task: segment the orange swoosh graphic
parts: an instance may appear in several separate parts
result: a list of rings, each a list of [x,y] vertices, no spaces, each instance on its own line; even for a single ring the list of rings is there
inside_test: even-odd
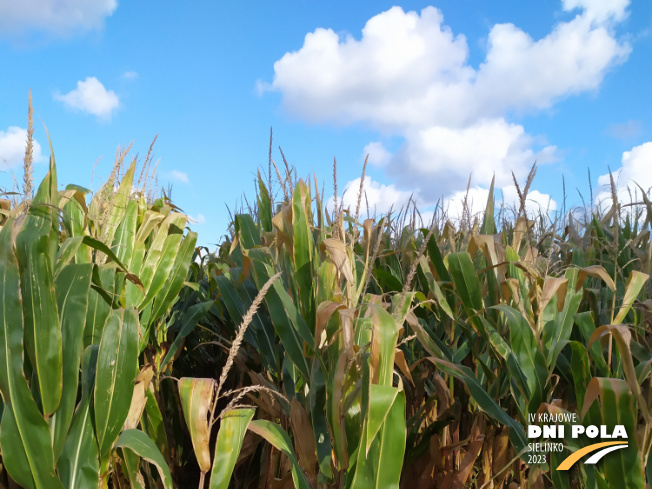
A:
[[[604,447],[616,445],[622,445],[627,443],[623,441],[614,441],[610,442],[603,442],[590,445],[576,451],[569,456],[558,466],[557,470],[562,471],[567,470],[581,458],[585,455]]]

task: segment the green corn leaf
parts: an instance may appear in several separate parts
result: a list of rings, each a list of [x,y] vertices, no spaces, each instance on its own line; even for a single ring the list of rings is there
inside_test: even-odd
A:
[[[82,356],[83,337],[93,265],[89,263],[82,264],[71,264],[64,267],[55,279],[55,286],[58,308],[61,320],[63,347],[63,386],[61,402],[58,409],[50,419],[50,429],[53,434],[53,446],[55,458],[58,458],[70,426],[77,398],[79,370]]]
[[[308,397],[310,416],[315,439],[317,456],[321,474],[329,480],[333,477],[331,466],[331,460],[332,446],[329,428],[326,408],[327,404],[327,397],[326,376],[321,366],[319,360],[313,360],[310,384],[310,389]]]
[[[132,256],[135,244],[135,237],[137,228],[138,208],[138,202],[135,200],[130,200],[127,205],[125,213],[122,219],[117,226],[111,247],[118,259],[124,264],[125,268],[129,269]]]
[[[310,375],[310,368],[303,352],[302,338],[309,346],[314,345],[314,339],[291,299],[281,280],[277,280],[266,294],[265,299],[274,327],[289,357],[307,379]],[[247,252],[252,260],[254,274],[257,286],[261,288],[274,273],[268,263],[272,260],[268,249],[256,248]]]
[[[122,457],[124,462],[123,469],[129,481],[131,489],[146,489],[142,475],[140,472],[141,464],[141,458],[134,452],[128,448],[122,448]]]
[[[629,276],[622,305],[613,323],[617,325],[622,323],[624,320],[639,294],[644,284],[650,276],[646,274],[638,271],[633,271]]]
[[[581,343],[573,340],[570,345],[572,351],[571,364],[578,411],[582,412],[584,396],[583,394],[587,388],[591,378],[591,373],[588,354],[585,346]]]
[[[92,345],[85,349],[82,360],[82,397],[74,416],[60,457],[57,463],[57,467],[64,485],[69,489],[83,489],[98,486],[100,469],[98,445],[94,430],[92,419],[92,409],[91,405],[93,388],[95,380],[98,351],[98,345]]]
[[[54,270],[54,258],[51,253],[52,245],[56,246],[58,235],[53,233],[52,205],[54,205],[52,187],[56,193],[56,176],[52,163],[50,171],[41,184],[17,234],[15,245],[21,277],[20,285],[24,320],[24,329],[25,345],[31,364],[35,370],[38,378],[39,393],[44,413],[48,415],[55,411],[61,401],[63,367],[61,329],[53,284]]]
[[[175,219],[170,219],[169,228],[161,226],[149,250],[141,271],[141,278],[146,294],[137,309],[141,310],[156,298],[166,282],[168,281],[183,237],[183,227],[185,224],[185,216],[180,215]],[[159,236],[165,230],[171,233],[166,235],[160,249],[154,247]]]
[[[470,255],[466,252],[448,254],[448,261],[449,267],[456,289],[469,316],[471,316],[483,308],[481,289],[479,280]]]
[[[553,321],[549,322],[543,330],[541,339],[546,353],[546,363],[550,371],[553,371],[559,354],[566,345],[571,335],[574,322],[574,317],[578,310],[582,297],[582,292],[576,293],[569,289],[562,311],[556,313]]]
[[[193,232],[189,232],[183,240],[178,248],[174,250],[174,260],[167,279],[163,285],[159,290],[154,302],[152,313],[150,320],[150,324],[155,321],[169,310],[176,301],[182,288],[189,269],[197,238],[197,234]]]
[[[190,334],[197,324],[208,312],[213,305],[215,301],[207,301],[192,305],[186,310],[178,321],[180,325],[176,336],[169,348],[160,366],[159,370],[164,371],[171,360],[173,359],[182,343],[182,340]]]
[[[97,364],[97,377],[94,390],[94,411],[98,443],[101,459],[106,460],[129,412],[135,379],[138,368],[138,317],[135,310],[114,310],[108,317],[100,343]]]
[[[445,373],[461,380],[466,386],[470,394],[481,409],[494,419],[506,426],[510,428],[509,437],[514,447],[518,453],[524,452],[527,447],[527,439],[523,427],[512,418],[506,414],[503,410],[479,383],[471,370],[467,367],[449,362],[438,358],[430,357],[427,358]]]
[[[439,285],[432,274],[428,266],[427,261],[425,257],[421,257],[420,262],[421,271],[425,276],[429,286],[430,290],[436,298],[439,305],[448,317],[455,320],[455,317],[446,298],[443,293]]]
[[[481,229],[481,234],[486,235],[492,235],[496,234],[496,228],[494,218],[494,194],[495,174],[492,178],[487,200],[487,204],[486,206]]]
[[[140,278],[147,295],[141,302],[138,310],[142,310],[154,297],[168,276],[159,263],[162,258],[162,253],[165,245],[170,250],[173,241],[177,244],[180,242],[187,217],[177,213],[172,213],[166,216],[156,229],[147,249],[147,253],[143,260],[139,273]],[[172,257],[167,257],[165,267],[172,267]],[[137,242],[142,242],[139,229],[137,236]]]
[[[94,344],[98,345],[102,336],[103,329],[107,319],[111,311],[111,298],[104,297],[100,292],[100,288],[92,287],[88,293],[88,303],[83,338],[83,348]],[[116,275],[114,268],[107,265],[94,265],[93,273],[94,275],[93,282],[101,285],[105,295],[107,290],[113,290]]]
[[[545,359],[532,330],[525,318],[517,311],[508,305],[499,305],[493,307],[504,313],[510,333],[510,344],[519,366],[526,378],[531,396],[528,400],[529,412],[535,412],[544,399],[545,389],[548,376]]]
[[[596,328],[593,318],[593,313],[590,311],[585,311],[575,315],[574,320],[584,339],[587,344],[590,340],[591,336],[594,332]],[[596,342],[588,346],[588,351],[592,361],[595,365],[598,373],[602,376],[607,376],[609,371],[600,342]]]
[[[116,447],[124,448],[128,448],[142,458],[156,467],[163,485],[167,489],[172,489],[173,487],[170,470],[165,460],[154,443],[146,434],[139,430],[135,429],[128,429],[121,433],[116,442]]]
[[[23,320],[18,261],[13,251],[12,233],[14,225],[13,219],[8,219],[0,230],[0,366],[0,390],[4,402],[2,419],[0,426],[0,446],[12,448],[3,450],[3,463],[11,477],[24,487],[63,488],[55,473],[54,461],[49,429],[32,396],[23,371]]]
[[[596,378],[591,379],[587,388],[582,411],[582,417],[599,397],[603,424],[607,425],[611,430],[616,425],[623,425],[628,435],[627,447],[613,452],[606,455],[603,460],[604,473],[609,483],[609,487],[640,489],[645,488],[645,476],[641,461],[642,455],[639,450],[636,436],[638,412],[634,398],[627,383],[622,379]]]
[[[395,388],[371,385],[370,390],[370,398],[369,415],[366,421],[368,428],[361,439],[362,443],[358,448],[357,459],[351,489],[373,488],[378,489],[398,489],[404,457],[406,438],[405,393]],[[374,440],[368,440],[375,430],[376,434]]]
[[[434,266],[436,272],[440,281],[450,282],[452,280],[447,268],[444,263],[442,255],[437,244],[434,236],[432,236],[428,242],[427,247],[427,251],[430,258]]]
[[[398,389],[392,386],[371,384],[369,394],[369,405],[368,416],[366,420],[366,445],[365,450],[368,453],[381,427],[387,420],[389,412],[394,404],[399,393]]]
[[[251,216],[247,214],[239,214],[235,216],[235,224],[236,232],[242,244],[245,249],[250,249],[261,245],[259,230]]]
[[[55,278],[66,265],[79,255],[79,250],[83,248],[83,236],[75,236],[69,238],[63,243],[61,245],[57,254],[54,274]],[[89,260],[83,261],[77,260],[77,263],[89,263]]]
[[[294,273],[300,299],[300,308],[302,316],[310,329],[314,334],[315,318],[315,309],[313,283],[314,270],[313,263],[314,243],[311,228],[310,204],[311,200],[309,190],[301,179],[294,190],[292,219],[294,235],[293,245],[294,259]]]
[[[137,160],[135,157],[122,178],[118,189],[114,194],[112,188],[108,190],[110,195],[108,215],[104,229],[102,229],[102,235],[105,236],[109,243],[113,242],[117,228],[123,220],[127,211],[127,207],[131,199],[133,180]]]
[[[209,489],[227,489],[237,460],[239,456],[246,431],[255,412],[254,409],[244,408],[240,409],[234,409],[223,413],[215,445],[215,456],[213,461]]]
[[[293,480],[297,489],[310,489],[310,485],[307,480],[299,464],[292,446],[291,440],[286,432],[278,425],[269,421],[263,420],[256,420],[249,422],[248,429],[253,432],[264,438],[276,448],[285,454],[290,461]]]
[[[258,187],[259,191],[258,200],[259,213],[263,231],[268,232],[272,232],[272,214],[271,201],[269,192],[262,179],[259,170],[258,175]]]
[[[232,274],[231,279],[222,275],[215,277],[215,283],[234,325],[240,324],[243,317],[249,309],[255,298],[256,291],[249,281],[245,281],[241,284],[234,284],[235,278]],[[278,351],[275,340],[275,333],[271,324],[267,321],[263,322],[260,315],[255,315],[245,334],[245,340],[255,342],[255,346],[267,367],[273,372],[277,371],[279,362]]]
[[[155,443],[163,455],[168,458],[169,452],[169,448],[162,414],[159,408],[151,388],[146,393],[146,401],[143,416],[141,419],[141,424],[144,430]]]
[[[395,350],[399,331],[399,327],[396,322],[393,316],[386,311],[383,307],[377,304],[369,304],[372,315],[372,329],[373,333],[372,338],[370,362],[373,374],[372,382],[385,386],[391,386],[394,367]]]

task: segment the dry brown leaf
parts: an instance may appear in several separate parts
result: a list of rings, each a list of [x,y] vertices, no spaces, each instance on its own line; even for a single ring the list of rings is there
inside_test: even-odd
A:
[[[154,372],[152,364],[148,364],[143,367],[136,378],[135,383],[134,390],[128,415],[124,423],[123,430],[136,428],[140,421],[146,402],[146,394],[152,379]]]
[[[290,414],[292,430],[294,434],[295,446],[299,464],[312,481],[316,481],[318,462],[316,451],[316,445],[312,425],[307,412],[303,406],[295,399],[293,399],[290,408]]]
[[[322,240],[322,246],[328,253],[330,258],[333,262],[340,273],[344,276],[348,283],[354,285],[354,278],[352,273],[351,266],[345,243],[336,239],[329,238]]]

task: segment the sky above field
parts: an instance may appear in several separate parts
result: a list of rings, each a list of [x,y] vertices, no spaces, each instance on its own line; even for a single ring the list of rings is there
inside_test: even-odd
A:
[[[47,170],[49,131],[62,184],[74,183],[96,191],[110,173],[117,152],[134,142],[129,155],[144,160],[154,136],[159,135],[153,150],[160,188],[170,188],[174,202],[192,217],[201,244],[213,247],[227,231],[230,211],[255,203],[256,170],[267,172],[270,126],[273,130],[273,159],[283,169],[280,147],[299,178],[316,179],[329,197],[333,193],[332,164],[337,157],[338,189],[346,204],[356,200],[365,155],[369,155],[362,215],[380,213],[406,204],[411,197],[426,214],[438,205],[457,217],[470,177],[469,198],[475,212],[484,207],[490,182],[495,177],[498,200],[510,206],[518,199],[511,172],[522,185],[535,161],[539,167],[527,201],[530,210],[556,211],[603,200],[611,168],[623,199],[634,180],[646,190],[652,187],[652,3],[646,0],[569,0],[540,2],[471,0],[413,1],[251,2],[71,0],[0,0],[0,190],[12,191],[14,178],[20,186],[26,134],[28,90],[32,90],[35,127],[35,177],[39,182]]]

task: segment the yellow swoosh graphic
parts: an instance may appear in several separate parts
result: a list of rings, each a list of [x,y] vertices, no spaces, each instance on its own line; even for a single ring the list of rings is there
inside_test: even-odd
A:
[[[570,469],[577,461],[585,455],[600,449],[601,448],[609,446],[627,444],[623,441],[613,441],[611,442],[603,442],[590,445],[576,451],[569,456],[558,466],[557,470],[562,471]]]

